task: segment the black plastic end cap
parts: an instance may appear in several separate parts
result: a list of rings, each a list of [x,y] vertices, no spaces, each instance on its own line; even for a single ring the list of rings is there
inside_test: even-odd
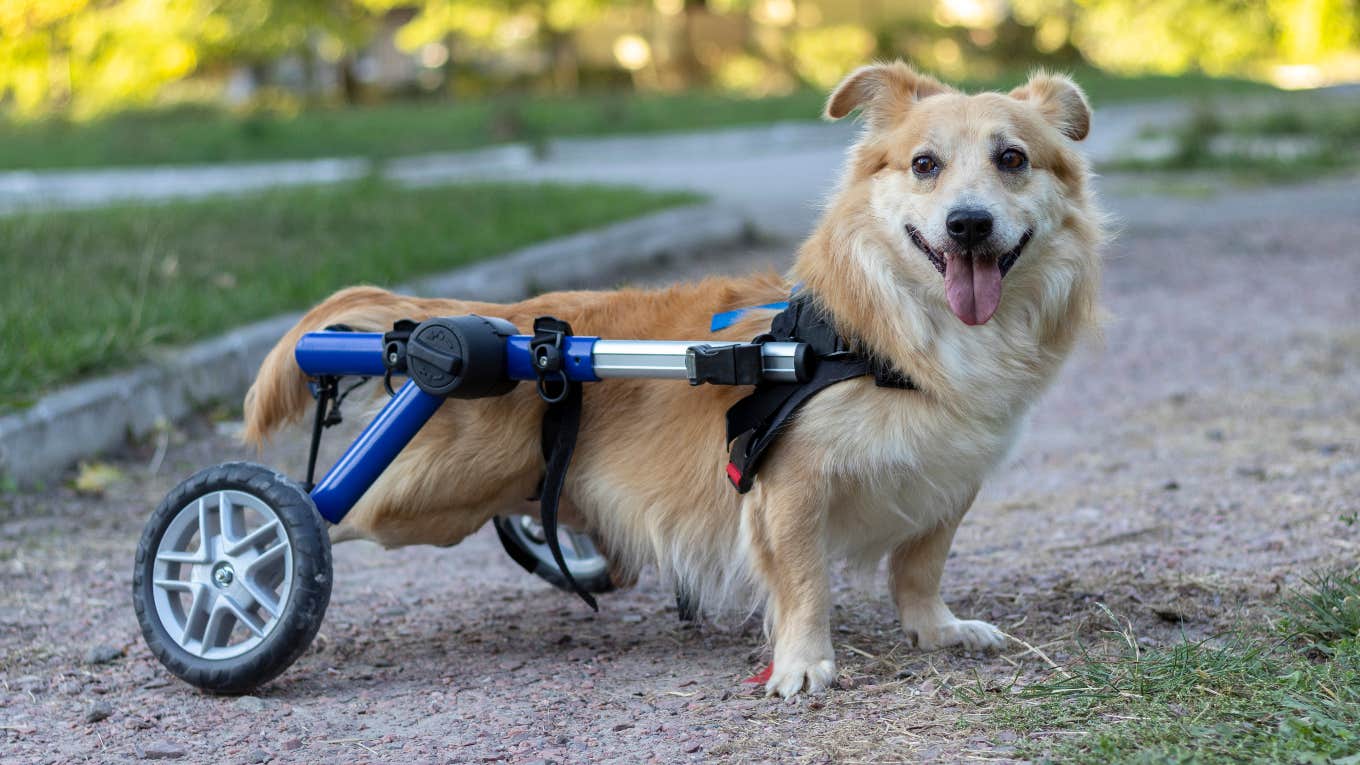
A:
[[[423,322],[412,331],[406,350],[408,374],[423,391],[437,396],[469,399],[504,395],[518,383],[509,377],[506,368],[506,340],[518,332],[512,323],[501,319],[472,315],[433,318]]]

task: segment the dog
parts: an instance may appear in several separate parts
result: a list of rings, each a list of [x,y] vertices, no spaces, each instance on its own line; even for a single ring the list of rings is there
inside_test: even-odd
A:
[[[910,376],[918,390],[879,388],[869,376],[833,385],[811,399],[780,435],[751,491],[741,496],[727,483],[725,414],[750,388],[682,385],[672,381],[614,380],[586,385],[579,441],[563,495],[578,523],[599,539],[612,562],[630,572],[651,564],[706,606],[748,600],[763,607],[774,662],[764,689],[784,697],[824,690],[837,675],[830,628],[830,566],[840,560],[872,566],[889,557],[889,585],[905,634],[919,648],[997,649],[1006,639],[994,625],[956,617],[940,596],[940,580],[952,538],[986,476],[1004,460],[1029,410],[1081,336],[1096,327],[1104,219],[1093,196],[1089,166],[1074,145],[1088,133],[1091,111],[1085,95],[1068,77],[1040,72],[1010,93],[964,94],[898,61],[867,66],[850,73],[829,96],[824,115],[834,120],[860,110],[863,126],[817,227],[799,250],[791,274],[709,279],[655,290],[553,292],[509,305],[400,296],[371,286],[342,290],[310,311],[268,355],[246,399],[246,439],[257,443],[312,408],[306,380],[292,356],[300,335],[338,323],[363,331],[386,331],[397,320],[474,313],[507,319],[524,332],[543,314],[567,320],[578,333],[614,338],[748,340],[768,329],[773,311],[754,310],[725,331],[708,333],[712,314],[785,299],[794,284],[811,293],[845,339]],[[498,398],[447,402],[332,532],[333,540],[364,538],[389,546],[456,543],[499,514],[521,513],[541,478],[540,423],[545,406],[528,384]]]

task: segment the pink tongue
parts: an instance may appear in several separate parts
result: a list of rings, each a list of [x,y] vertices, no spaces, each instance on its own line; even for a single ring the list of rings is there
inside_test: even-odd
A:
[[[985,324],[993,315],[999,305],[1001,286],[1001,275],[998,262],[995,258],[981,260],[966,256],[952,256],[946,262],[945,281],[947,296],[951,309],[960,320],[969,325]]]

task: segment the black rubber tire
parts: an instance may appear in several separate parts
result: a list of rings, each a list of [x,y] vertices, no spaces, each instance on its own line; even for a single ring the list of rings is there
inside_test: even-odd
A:
[[[524,569],[565,592],[573,592],[568,582],[546,551],[533,549],[528,546],[515,526],[514,517],[495,516],[492,523],[507,554]],[[585,592],[593,594],[602,594],[614,591],[615,586],[609,574],[609,570],[606,565],[599,574],[588,575],[573,569],[572,576]]]
[[[145,640],[152,653],[173,675],[206,692],[225,695],[246,693],[276,678],[306,651],[318,631],[330,599],[332,580],[332,563],[329,537],[311,499],[299,484],[270,468],[247,462],[232,462],[205,469],[182,482],[162,501],[148,521],[138,545],[133,580],[133,606]],[[158,617],[153,599],[152,582],[155,553],[168,526],[179,511],[200,496],[225,489],[250,493],[268,505],[281,519],[292,551],[293,573],[290,593],[276,626],[258,646],[237,657],[217,661],[194,656],[175,643]]]

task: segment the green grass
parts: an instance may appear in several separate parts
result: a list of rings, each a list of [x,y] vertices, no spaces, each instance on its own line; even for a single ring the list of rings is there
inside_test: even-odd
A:
[[[1288,601],[1288,613],[1269,625],[1247,626],[1227,638],[1148,648],[1139,644],[1131,628],[1106,612],[1115,624],[1113,650],[1083,653],[1081,660],[1042,682],[1024,687],[990,709],[993,724],[1023,733],[1020,755],[1041,761],[1088,763],[1328,763],[1360,765],[1360,569],[1313,578],[1304,591]],[[970,694],[980,702],[985,694]]]
[[[1306,180],[1350,170],[1360,165],[1360,103],[1352,100],[1327,103],[1290,98],[1264,113],[1228,116],[1212,107],[1201,108],[1181,125],[1148,132],[1145,138],[1170,137],[1174,149],[1167,156],[1154,159],[1132,159],[1114,162],[1107,169],[1127,171],[1183,172],[1194,171],[1222,173],[1240,182],[1259,183]],[[1285,156],[1269,151],[1272,144],[1290,141],[1306,141],[1305,149],[1295,155]],[[1226,151],[1215,143],[1222,139],[1241,148]]]
[[[789,120],[816,120],[826,94],[804,90],[790,95],[761,99],[743,99],[706,92],[671,94],[590,94],[568,99],[512,97],[462,102],[399,103],[350,109],[313,109],[291,117],[265,111],[241,116],[202,108],[131,112],[84,125],[54,120],[30,124],[0,123],[0,170],[312,158],[335,156],[391,157],[423,152],[467,149],[514,141],[541,142],[553,137],[697,130]],[[1136,100],[1270,91],[1266,85],[1242,80],[1213,79],[1201,76],[1118,78],[1086,67],[1073,73],[1098,105]],[[1012,87],[1025,79],[1024,71],[1004,76],[961,83],[972,89]]]
[[[124,206],[88,211],[38,213],[0,218],[0,345],[5,363],[0,372],[0,411],[22,407],[55,388],[89,375],[132,365],[158,348],[190,341],[288,310],[304,308],[338,288],[357,283],[389,285],[424,274],[438,272],[532,243],[693,200],[693,195],[648,193],[625,188],[480,184],[412,190],[366,181],[342,186],[280,190],[255,196],[220,198],[158,206]]]

